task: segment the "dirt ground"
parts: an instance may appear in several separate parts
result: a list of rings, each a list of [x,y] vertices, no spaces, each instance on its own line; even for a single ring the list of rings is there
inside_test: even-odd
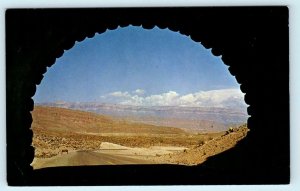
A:
[[[153,160],[158,156],[169,154],[178,151],[182,151],[187,148],[183,147],[161,146],[155,146],[147,148],[127,147],[120,145],[112,143],[107,142],[103,142],[98,150],[84,150],[72,151],[48,158],[35,158],[32,164],[35,170],[36,169],[47,167],[64,166],[70,166],[93,165],[97,165],[134,164],[155,164],[160,162]]]
[[[211,156],[216,155],[229,149],[235,146],[237,142],[244,138],[249,130],[249,129],[244,126],[243,127],[237,128],[236,128],[232,131],[218,137],[216,137],[204,143],[185,150],[181,152],[178,152],[166,155],[163,155],[154,159],[154,161],[161,163],[179,164],[188,165],[195,165],[203,163],[207,158]]]
[[[245,125],[225,132],[198,134],[165,134],[161,135],[157,134],[153,135],[121,134],[98,135],[66,134],[52,132],[47,132],[35,130],[33,141],[33,145],[35,148],[35,158],[32,164],[33,168],[42,168],[52,166],[69,166],[74,164],[79,165],[84,165],[95,164],[99,165],[118,164],[134,164],[134,162],[138,164],[147,164],[151,163],[164,164],[172,164],[193,165],[200,164],[206,160],[209,156],[215,155],[231,148],[240,140],[247,136],[248,129]],[[83,161],[84,156],[89,156],[94,159]],[[105,160],[102,158],[108,158]]]

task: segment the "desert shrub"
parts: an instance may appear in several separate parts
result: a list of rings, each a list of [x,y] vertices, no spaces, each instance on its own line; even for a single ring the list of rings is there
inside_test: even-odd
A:
[[[201,145],[205,144],[205,141],[203,140],[198,140],[198,143],[197,144],[201,146]]]

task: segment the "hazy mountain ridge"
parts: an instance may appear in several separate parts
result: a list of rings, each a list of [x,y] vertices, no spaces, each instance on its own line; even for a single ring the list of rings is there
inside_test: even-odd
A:
[[[113,133],[136,133],[136,132],[148,134],[150,133],[155,134],[178,134],[185,133],[182,129],[170,127],[165,127],[139,123],[133,123],[129,121],[124,120],[120,120],[109,116],[101,115],[95,113],[70,109],[55,107],[39,106],[35,106],[32,114],[33,118],[32,129],[35,131],[43,131],[49,133],[57,133],[61,134],[68,133],[90,134]]]
[[[198,107],[158,106],[136,106],[112,104],[89,102],[58,102],[54,103],[41,103],[36,105],[40,105],[57,107],[87,111],[110,116],[124,118],[131,121],[145,123],[153,125],[165,126],[180,127],[188,128],[192,130],[199,130],[208,131],[223,130],[227,129],[229,125],[236,125],[246,123],[248,115],[237,109],[229,108]]]

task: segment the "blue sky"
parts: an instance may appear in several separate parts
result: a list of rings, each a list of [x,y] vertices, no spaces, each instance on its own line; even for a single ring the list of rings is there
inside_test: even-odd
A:
[[[88,102],[92,101],[131,104],[145,104],[147,96],[149,98],[147,103],[157,101],[162,103],[168,101],[164,99],[156,100],[163,97],[173,98],[178,97],[176,105],[182,102],[178,99],[184,96],[188,97],[195,102],[199,98],[205,94],[210,101],[214,97],[224,95],[231,98],[235,96],[241,97],[243,95],[239,90],[239,86],[234,77],[230,75],[226,65],[222,62],[221,58],[213,56],[210,50],[204,48],[200,43],[196,43],[188,37],[177,32],[173,32],[167,29],[162,30],[156,27],[150,31],[139,27],[130,26],[125,28],[119,28],[115,30],[108,30],[101,35],[97,34],[92,38],[86,39],[81,42],[76,42],[73,48],[65,52],[61,58],[57,59],[55,64],[49,68],[37,90],[34,101],[39,103],[44,102],[54,102],[58,101],[75,102]],[[131,101],[135,95],[135,102]],[[220,95],[215,95],[217,91]],[[175,104],[174,100],[171,104]],[[153,105],[160,105],[156,103]]]

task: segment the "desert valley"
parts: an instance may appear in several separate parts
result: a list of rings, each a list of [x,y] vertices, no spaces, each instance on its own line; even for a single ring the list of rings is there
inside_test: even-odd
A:
[[[195,165],[200,164],[205,161],[208,157],[215,155],[231,148],[240,140],[244,138],[249,130],[244,122],[247,116],[237,111],[233,111],[215,108],[178,108],[174,107],[144,108],[130,106],[112,105],[74,104],[57,104],[52,104],[36,105],[32,113],[33,117],[32,129],[34,133],[33,140],[33,145],[35,149],[35,157],[31,165],[35,169],[58,166],[101,165],[151,164],[166,164]]]

